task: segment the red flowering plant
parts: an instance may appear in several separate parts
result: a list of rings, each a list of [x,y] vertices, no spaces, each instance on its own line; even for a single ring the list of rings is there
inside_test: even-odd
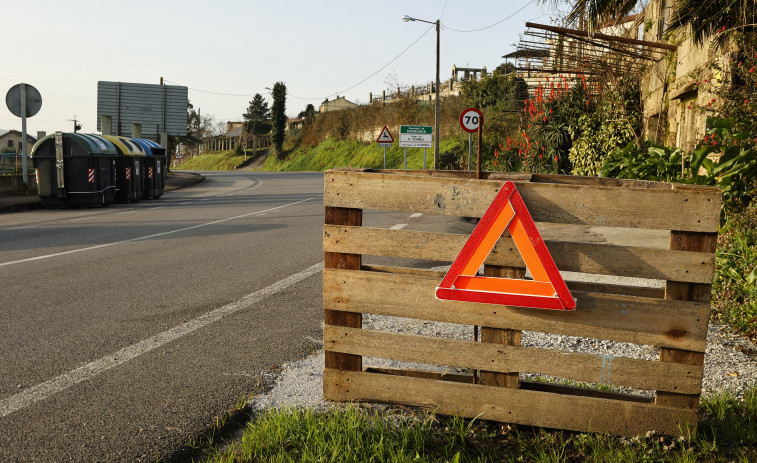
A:
[[[544,80],[524,103],[520,130],[506,139],[497,152],[500,162],[503,157],[517,160],[522,170],[533,172],[548,172],[584,175],[598,175],[606,154],[637,139],[641,129],[638,84],[631,79],[618,79],[606,88],[582,74],[558,75]]]
[[[524,101],[520,130],[510,136],[500,145],[496,155],[498,159],[508,158],[510,165],[518,165],[522,171],[531,172],[571,173],[571,164],[567,156],[576,135],[577,122],[580,117],[595,110],[597,100],[590,95],[592,88],[596,90],[597,86],[588,83],[586,77],[582,75],[575,77],[564,75],[558,75],[554,77],[547,77],[537,86],[532,95]]]

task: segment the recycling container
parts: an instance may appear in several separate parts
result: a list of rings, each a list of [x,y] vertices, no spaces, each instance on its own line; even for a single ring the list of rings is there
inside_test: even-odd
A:
[[[131,138],[131,140],[137,143],[145,150],[146,156],[145,161],[146,163],[144,177],[144,198],[159,198],[164,192],[166,169],[166,148],[151,140],[143,138]]]
[[[77,206],[108,205],[114,201],[116,190],[116,163],[118,156],[115,146],[109,140],[97,135],[57,132],[39,140],[32,149],[31,157],[37,178],[39,195],[44,206]]]
[[[115,202],[134,202],[143,198],[144,194],[144,176],[146,153],[142,146],[127,137],[104,135],[103,137],[112,143],[115,147],[119,155],[116,162],[116,185]]]

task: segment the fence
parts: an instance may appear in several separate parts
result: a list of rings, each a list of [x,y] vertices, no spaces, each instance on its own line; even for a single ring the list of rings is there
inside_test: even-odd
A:
[[[703,371],[720,206],[719,189],[627,180],[540,175],[484,173],[479,181],[466,172],[380,171],[331,170],[325,174],[324,201],[326,207],[324,233],[325,268],[323,276],[325,370],[323,380],[324,398],[335,401],[380,401],[430,407],[439,412],[542,427],[636,435],[650,431],[678,435],[685,426],[695,429]],[[578,306],[571,312],[439,300],[433,295],[445,272],[412,268],[413,260],[452,262],[466,241],[467,235],[362,227],[362,210],[392,211],[481,218],[506,179],[514,181],[540,231],[565,230],[564,239],[549,239],[545,242],[560,271],[664,280],[664,288],[567,281]],[[533,331],[639,344],[659,349],[659,360],[645,360],[520,346],[521,331]],[[480,342],[362,329],[363,313],[480,326]],[[619,227],[626,229],[670,230],[669,249],[567,240],[571,229],[588,226]],[[525,265],[509,236],[501,237],[484,264],[484,275],[515,278],[525,277]],[[413,369],[363,368],[362,356],[465,369],[473,373],[446,373]],[[363,265],[362,255],[397,257],[404,264],[396,266]],[[626,387],[650,392],[649,397],[585,387],[581,383]],[[543,374],[573,383],[526,381],[518,373]]]
[[[22,173],[22,158],[19,154],[9,153],[2,153],[0,156],[0,174],[15,174]],[[31,161],[27,158],[28,165],[31,170]]]

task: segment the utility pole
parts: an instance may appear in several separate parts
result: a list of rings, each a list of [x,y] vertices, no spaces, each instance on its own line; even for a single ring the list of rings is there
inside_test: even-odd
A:
[[[82,127],[82,125],[77,123],[80,122],[76,119],[76,115],[74,115],[74,118],[68,121],[72,121],[74,124],[74,133],[77,133],[79,129],[80,131]]]
[[[440,134],[439,130],[440,112],[440,47],[440,21],[438,18],[435,23],[436,27],[436,37],[437,41],[436,46],[436,71],[435,88],[436,92],[435,99],[435,119],[436,139],[434,145],[434,170],[439,169],[439,150]]]

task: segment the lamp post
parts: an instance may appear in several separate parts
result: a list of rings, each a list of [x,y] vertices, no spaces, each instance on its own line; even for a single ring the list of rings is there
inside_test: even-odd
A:
[[[436,137],[434,145],[434,170],[438,169],[439,157],[439,148],[440,134],[439,130],[440,108],[439,90],[440,88],[440,76],[439,72],[440,68],[440,19],[433,22],[411,17],[405,14],[402,18],[403,22],[418,21],[436,25],[436,66],[435,89],[435,127]]]

